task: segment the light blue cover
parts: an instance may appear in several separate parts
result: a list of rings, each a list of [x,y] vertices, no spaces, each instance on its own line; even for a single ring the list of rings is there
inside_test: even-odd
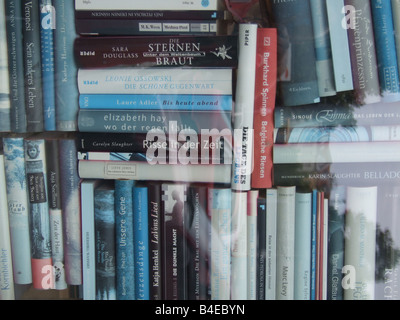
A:
[[[56,130],[55,95],[55,86],[54,63],[54,30],[56,25],[54,8],[51,0],[41,0],[40,5],[40,22],[41,43],[42,65],[43,104],[44,118],[44,129],[47,131],[52,131]]]
[[[77,76],[77,67],[74,58],[73,44],[76,37],[74,18],[74,1],[70,0],[55,0],[54,5],[56,13],[55,45],[55,68],[56,100],[56,109],[57,131],[76,131],[77,127],[76,120],[79,107],[78,104],[78,90],[76,82]]]
[[[116,235],[116,280],[117,300],[135,300],[135,268],[134,251],[133,202],[133,192],[134,180],[115,180],[115,213]]]
[[[143,187],[135,186],[133,189],[133,193],[134,235],[134,245],[135,267],[135,292],[137,300],[149,300],[150,293],[149,292],[149,249],[148,218],[148,200],[147,187]]]
[[[394,31],[391,2],[390,0],[371,0],[371,8],[372,14],[378,64],[378,70],[382,97],[383,101],[389,102],[398,101],[400,100],[400,86],[398,66]]]
[[[312,209],[311,232],[311,300],[315,300],[316,298],[316,280],[317,274],[316,276],[317,261],[318,257],[317,256],[317,205],[318,191],[313,189],[312,194]]]
[[[81,94],[79,97],[79,104],[80,108],[91,109],[110,109],[114,108],[119,109],[131,109],[166,110],[171,110],[175,109],[180,110],[223,110],[232,111],[232,95],[145,95],[138,94],[136,95],[122,94]]]

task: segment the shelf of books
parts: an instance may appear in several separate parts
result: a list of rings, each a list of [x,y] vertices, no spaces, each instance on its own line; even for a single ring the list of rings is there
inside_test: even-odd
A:
[[[400,0],[134,0],[0,0],[0,300],[50,299],[115,300],[399,300],[400,267]]]

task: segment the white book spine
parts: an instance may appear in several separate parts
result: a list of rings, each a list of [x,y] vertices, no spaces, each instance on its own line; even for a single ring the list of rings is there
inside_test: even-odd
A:
[[[354,271],[344,275],[348,287],[344,287],[344,298],[347,300],[373,300],[375,287],[375,256],[377,209],[377,187],[347,187],[346,205],[345,240],[345,265],[354,269]]]
[[[4,163],[4,156],[0,154],[0,199],[2,199],[0,202],[0,300],[15,300],[14,284],[12,264],[11,244],[10,233],[10,229],[7,202],[4,200],[7,199],[6,186],[5,172]]]
[[[233,158],[233,169],[232,188],[235,190],[241,190],[246,191],[250,190],[251,184],[252,161],[253,155],[253,125],[254,103],[257,41],[257,24],[239,24],[239,52],[237,76],[236,93],[233,122],[234,128],[234,138],[235,140]]]
[[[276,300],[294,300],[294,263],[295,231],[295,197],[296,187],[291,186],[289,187],[277,187],[278,198],[277,207],[278,205],[277,222],[277,244],[276,267],[277,278],[276,289]]]
[[[106,69],[78,69],[78,89],[81,94],[185,94],[222,95],[232,95],[232,70],[227,68],[223,69],[216,69],[198,68],[200,69],[178,68],[110,68]]]
[[[344,0],[326,0],[329,27],[330,33],[329,32],[332,52],[332,57],[336,90],[336,91],[340,92],[354,89],[353,88],[352,72],[350,56],[348,34],[346,28],[342,28],[342,22],[345,17],[345,12],[343,12],[344,7]]]
[[[266,190],[266,213],[267,217],[266,222],[266,248],[267,252],[266,273],[266,300],[275,300],[276,294],[276,233],[277,211],[277,189],[271,188]]]
[[[247,300],[256,300],[257,296],[257,199],[259,194],[258,190],[252,190],[248,192],[247,206],[248,204],[247,215],[247,251],[248,255],[247,274]]]
[[[231,270],[232,274],[231,281],[231,300],[247,300],[247,192],[234,192],[232,194],[232,243],[231,247],[232,265]]]
[[[218,0],[193,0],[189,1],[183,0],[134,0],[136,1],[128,0],[114,0],[116,1],[102,0],[91,1],[83,0],[75,0],[75,9],[78,10],[217,10]]]

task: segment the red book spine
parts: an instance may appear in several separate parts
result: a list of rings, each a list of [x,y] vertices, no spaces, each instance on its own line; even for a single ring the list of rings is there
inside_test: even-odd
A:
[[[273,121],[275,104],[277,71],[277,32],[275,28],[259,28],[257,36],[257,49],[256,72],[254,111],[254,121],[253,125],[254,131],[254,165],[251,179],[252,183],[252,188],[268,188],[272,187],[272,154],[274,127]]]

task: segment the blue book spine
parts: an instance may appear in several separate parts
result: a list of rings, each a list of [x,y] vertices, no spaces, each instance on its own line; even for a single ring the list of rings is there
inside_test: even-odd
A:
[[[133,221],[134,229],[134,245],[135,267],[135,291],[137,300],[149,300],[150,295],[149,284],[149,244],[148,221],[148,191],[147,187],[143,187],[135,186],[133,189],[133,207],[134,223]]]
[[[96,300],[116,300],[116,286],[115,247],[115,216],[114,212],[115,206],[115,191],[111,185],[104,185],[97,188],[94,195],[95,203],[95,229],[96,251]]]
[[[44,128],[47,131],[56,131],[55,99],[55,86],[54,63],[54,30],[56,26],[55,17],[55,11],[51,0],[41,0],[40,5],[40,22],[41,43],[42,65],[42,76],[43,94]]]
[[[311,232],[311,281],[310,290],[311,288],[310,297],[311,301],[316,299],[316,280],[317,274],[316,276],[317,260],[317,201],[318,195],[317,197],[318,191],[313,189],[312,194],[312,199]]]
[[[391,1],[389,0],[371,0],[371,7],[376,47],[376,51],[378,63],[378,71],[382,97],[383,101],[387,102],[400,101],[400,83],[395,40]]]
[[[25,100],[25,90],[20,88],[24,88],[24,67],[23,48],[21,39],[22,31],[22,4],[20,0],[11,0],[5,2],[6,26],[8,49],[8,58],[9,62],[11,111],[10,117],[11,125],[11,131],[14,132],[22,133],[27,131]]]
[[[83,94],[79,96],[79,106],[83,109],[129,109],[134,110],[138,109],[159,110],[161,109],[166,110],[217,110],[232,111],[232,95],[150,95],[98,94]]]
[[[8,51],[7,39],[6,26],[6,16],[4,12],[5,4],[4,6],[5,0],[0,0],[0,8],[2,8],[0,15],[0,132],[8,132],[11,130],[10,115],[10,85],[9,74]]]
[[[133,190],[134,180],[115,180],[115,213],[116,235],[116,292],[118,300],[135,300],[135,278],[134,273],[135,271],[134,248],[133,211]]]
[[[56,27],[54,35],[55,77],[55,81],[56,89],[55,93],[56,97],[56,123],[58,131],[76,131],[77,127],[76,120],[79,107],[78,102],[78,89],[76,84],[77,72],[77,67],[75,63],[74,56],[73,45],[76,35],[74,20],[74,1],[68,0],[58,0],[53,3],[56,14]]]
[[[4,155],[7,197],[8,208],[10,227],[11,244],[12,252],[14,281],[18,284],[28,284],[32,282],[32,275],[30,255],[30,242],[29,213],[27,191],[25,162],[24,155],[24,141],[22,137],[10,138],[3,138]]]

